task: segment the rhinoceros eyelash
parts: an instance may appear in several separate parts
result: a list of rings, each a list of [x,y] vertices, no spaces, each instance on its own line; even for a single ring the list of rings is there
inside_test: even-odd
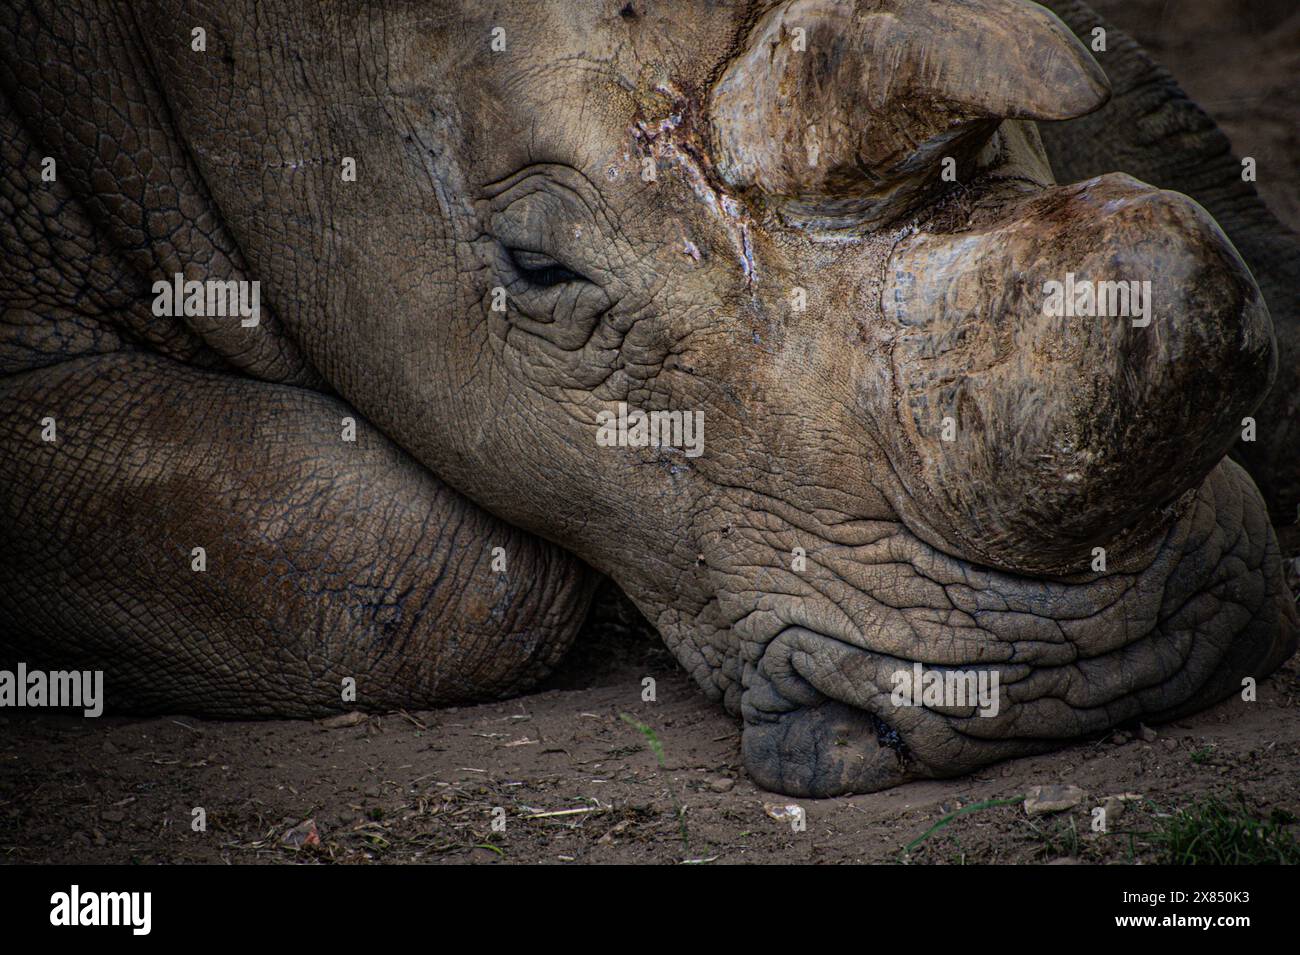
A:
[[[507,252],[512,264],[521,277],[534,286],[546,288],[576,281],[586,281],[583,277],[563,265],[553,258],[542,253],[527,250],[510,248]]]

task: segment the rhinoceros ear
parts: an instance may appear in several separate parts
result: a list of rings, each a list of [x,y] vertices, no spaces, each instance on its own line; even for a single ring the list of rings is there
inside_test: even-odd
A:
[[[1047,10],[1026,0],[787,0],[767,12],[755,25],[743,50],[731,61],[712,91],[710,107],[714,164],[725,182],[741,190],[756,189],[772,197],[787,218],[820,227],[879,226],[908,212],[939,181],[944,157],[966,163],[985,145],[1003,119],[1056,120],[1080,116],[1103,106],[1110,94],[1105,74],[1065,25]]]

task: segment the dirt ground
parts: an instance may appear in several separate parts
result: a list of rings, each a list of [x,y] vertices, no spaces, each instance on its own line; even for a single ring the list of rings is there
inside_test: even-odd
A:
[[[1258,702],[1231,701],[1167,727],[1133,727],[1045,756],[1008,762],[973,777],[908,785],[879,795],[800,802],[807,828],[798,832],[784,807],[797,802],[757,789],[740,767],[738,723],[705,699],[654,639],[605,617],[591,621],[580,645],[541,691],[507,703],[345,720],[341,727],[304,722],[210,722],[184,716],[145,719],[48,717],[9,711],[0,717],[0,859],[10,862],[664,862],[1089,862],[1161,860],[1167,847],[1153,835],[1171,811],[1216,794],[1296,834],[1300,810],[1300,667],[1296,659],[1260,686]],[[1240,153],[1258,158],[1261,191],[1293,228],[1300,228],[1300,10],[1292,0],[1108,0],[1099,5],[1114,22],[1135,32],[1224,126]],[[1052,816],[1029,816],[1018,802],[1033,786],[1074,785],[1085,793],[1076,807]],[[1091,832],[1091,810],[1112,798],[1108,833]],[[656,680],[657,702],[641,701],[644,677]],[[968,811],[927,837],[934,825],[963,807]],[[193,831],[194,810],[203,808],[207,830]]]
[[[1153,730],[1136,727],[1047,756],[1008,762],[971,778],[913,784],[866,797],[795,801],[757,789],[740,768],[738,724],[704,699],[667,653],[636,633],[624,632],[598,650],[581,653],[540,693],[498,704],[370,718],[345,726],[287,722],[221,723],[182,717],[147,719],[9,716],[0,753],[0,854],[9,862],[536,862],[917,862],[1127,861],[1162,857],[1149,833],[1162,814],[1212,792],[1230,800],[1240,794],[1253,816],[1291,821],[1300,816],[1300,671],[1296,661],[1261,685],[1258,703],[1228,702],[1188,720]],[[1034,785],[1077,785],[1087,796],[1070,812],[1032,819],[1016,804],[964,814],[911,850],[904,851],[946,814],[980,802],[1023,797]],[[1105,835],[1090,832],[1091,811],[1109,796],[1130,798]],[[805,810],[805,832],[780,814],[791,803]],[[661,766],[645,735],[623,715],[651,729],[664,754]],[[642,679],[655,678],[657,703],[641,702]],[[206,811],[206,833],[191,830],[196,806]],[[492,831],[493,809],[504,809],[505,832]]]

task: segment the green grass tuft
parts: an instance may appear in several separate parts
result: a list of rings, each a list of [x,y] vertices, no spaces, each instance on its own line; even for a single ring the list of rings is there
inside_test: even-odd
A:
[[[1293,834],[1281,826],[1275,817],[1267,822],[1255,819],[1239,795],[1235,803],[1226,803],[1214,796],[1155,820],[1155,828],[1149,837],[1159,853],[1158,863],[1182,865],[1233,865],[1300,864],[1300,845]]]

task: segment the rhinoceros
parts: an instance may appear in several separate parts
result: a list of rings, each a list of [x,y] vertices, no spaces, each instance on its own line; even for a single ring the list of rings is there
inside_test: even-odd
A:
[[[633,602],[705,693],[743,721],[742,761],[759,786],[806,797],[865,792],[1048,750],[1127,722],[1171,720],[1242,691],[1294,652],[1298,620],[1274,526],[1292,523],[1297,499],[1296,293],[1300,276],[1296,239],[1268,215],[1222,135],[1137,46],[1078,2],[1047,8],[1022,0],[523,0],[519,2],[238,0],[11,0],[0,12],[2,219],[0,656],[28,667],[100,669],[110,708],[229,717],[314,717],[344,708],[434,707],[520,694],[550,671],[574,640],[603,574]]]

